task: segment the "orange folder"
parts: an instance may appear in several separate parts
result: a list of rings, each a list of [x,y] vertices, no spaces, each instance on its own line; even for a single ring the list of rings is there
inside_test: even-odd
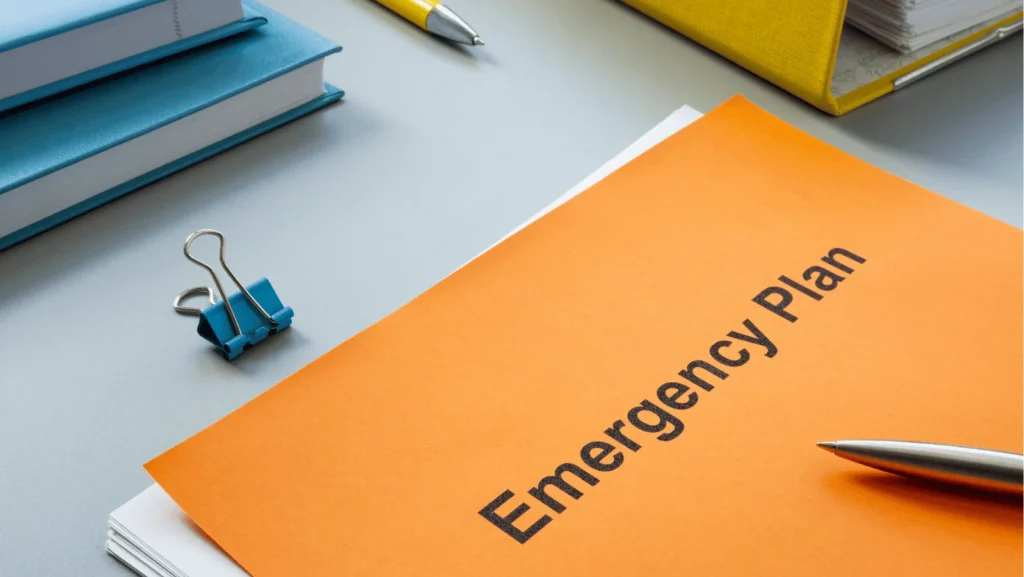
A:
[[[147,470],[206,533],[255,577],[336,576],[712,575],[716,576],[1021,575],[1022,505],[921,484],[847,463],[814,447],[817,440],[888,437],[1022,451],[1022,231],[898,179],[812,138],[736,97],[230,415],[149,463]]]

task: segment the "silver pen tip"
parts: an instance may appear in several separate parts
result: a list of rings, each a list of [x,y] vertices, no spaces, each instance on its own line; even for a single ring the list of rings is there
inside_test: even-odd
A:
[[[484,43],[480,38],[479,36],[474,36],[472,40],[473,45],[480,45],[480,46],[484,45]]]
[[[827,442],[818,442],[817,445],[818,447],[835,454],[837,447],[837,442],[825,441]]]

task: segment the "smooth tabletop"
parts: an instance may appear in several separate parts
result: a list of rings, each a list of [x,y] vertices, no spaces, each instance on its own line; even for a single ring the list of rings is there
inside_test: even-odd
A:
[[[1015,226],[1022,226],[1022,43],[1020,34],[936,75],[836,120],[651,20],[612,0],[453,0],[448,4],[479,31],[487,46],[468,49],[437,41],[370,0],[266,0],[268,5],[341,43],[345,51],[328,59],[326,79],[348,93],[342,103],[281,128],[0,254],[0,575],[124,577],[132,573],[103,551],[107,514],[152,483],[141,464],[226,414],[422,292],[541,209],[684,103],[705,112],[738,92],[792,124],[875,165]],[[195,319],[176,315],[170,305],[177,292],[210,280],[180,252],[186,236],[201,228],[217,228],[227,236],[227,261],[244,283],[266,275],[296,316],[291,328],[228,364],[195,334]],[[215,259],[216,244],[196,242],[196,253]]]

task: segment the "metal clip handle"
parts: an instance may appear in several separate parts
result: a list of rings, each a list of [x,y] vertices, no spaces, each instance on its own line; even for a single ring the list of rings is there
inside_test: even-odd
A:
[[[201,286],[188,289],[179,294],[174,300],[173,306],[176,312],[183,315],[198,316],[202,314],[202,309],[191,307],[186,307],[181,305],[182,301],[193,296],[206,295],[211,306],[217,303],[212,288],[207,286]]]
[[[185,257],[190,261],[205,269],[211,276],[223,302],[229,318],[237,336],[243,334],[232,306],[218,276],[210,265],[196,258],[189,253],[192,242],[200,236],[209,235],[217,237],[220,241],[219,260],[223,269],[253,307],[274,327],[278,324],[263,308],[236,277],[225,262],[225,239],[223,234],[218,231],[210,229],[204,229],[194,233],[187,238],[183,250]],[[181,314],[196,314],[188,307],[181,307],[180,302],[184,297],[208,292],[212,304],[214,301],[212,291],[209,287],[196,287],[183,292],[175,302],[175,309]]]

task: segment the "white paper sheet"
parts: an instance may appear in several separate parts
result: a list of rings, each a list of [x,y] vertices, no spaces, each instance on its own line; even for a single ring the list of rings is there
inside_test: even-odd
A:
[[[846,21],[885,44],[905,54],[915,51],[943,39],[984,23],[990,26],[1022,8],[1022,0],[850,0],[845,17]]]
[[[193,527],[173,500],[155,483],[110,515],[109,526],[113,536],[108,536],[107,547],[108,552],[145,577],[248,577],[247,573],[243,570],[226,554]]]
[[[535,221],[571,199],[612,173],[654,146],[701,117],[701,113],[690,107],[684,105],[646,133],[571,189],[481,253],[485,253]]]

